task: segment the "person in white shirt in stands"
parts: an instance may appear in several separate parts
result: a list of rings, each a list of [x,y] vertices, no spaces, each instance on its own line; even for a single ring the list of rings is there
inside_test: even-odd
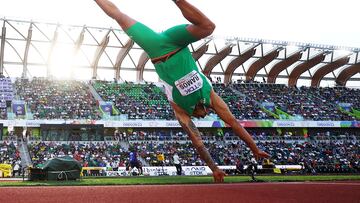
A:
[[[18,162],[16,162],[13,169],[13,177],[17,176],[16,175],[17,172],[20,177],[21,174],[21,172],[20,168],[21,168]]]
[[[182,175],[182,168],[181,164],[180,159],[177,153],[175,152],[173,156],[173,162],[176,168],[177,174],[178,175]]]

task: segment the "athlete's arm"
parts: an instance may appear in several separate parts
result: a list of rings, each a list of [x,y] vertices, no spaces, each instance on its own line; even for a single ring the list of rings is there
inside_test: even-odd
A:
[[[211,106],[219,116],[224,122],[231,126],[237,136],[245,142],[249,147],[253,153],[256,158],[268,158],[269,156],[270,155],[265,152],[261,151],[256,145],[253,139],[249,133],[239,124],[233,115],[230,111],[228,107],[221,97],[219,96],[212,90],[210,95],[211,99]]]
[[[176,117],[178,120],[183,129],[188,135],[191,140],[193,145],[197,151],[201,158],[213,172],[214,181],[217,182],[223,182],[224,180],[224,176],[226,176],[225,172],[224,172],[220,169],[218,167],[213,160],[207,149],[206,149],[204,144],[201,138],[200,132],[192,121],[190,116],[180,107],[174,103],[172,101],[171,104],[174,110]]]
[[[110,17],[116,19],[118,15],[119,17],[120,11],[116,6],[115,4],[110,1],[106,0],[95,0],[95,1],[104,12]]]
[[[136,21],[122,12],[117,8],[115,4],[110,1],[106,0],[95,0],[95,1],[102,10],[110,17],[117,21],[117,22],[121,27],[124,31],[126,30],[134,24],[136,23]]]

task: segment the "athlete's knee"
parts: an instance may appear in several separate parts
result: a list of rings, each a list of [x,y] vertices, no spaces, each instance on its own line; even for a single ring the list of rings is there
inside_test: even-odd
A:
[[[236,118],[232,115],[233,116],[229,116],[229,123],[228,124],[232,127],[239,125],[239,124]]]
[[[205,146],[201,140],[198,140],[194,141],[193,139],[192,144],[194,148],[199,150],[200,149],[204,148]]]

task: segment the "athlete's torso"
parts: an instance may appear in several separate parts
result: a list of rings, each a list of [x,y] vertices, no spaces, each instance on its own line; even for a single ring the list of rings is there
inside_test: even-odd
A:
[[[155,64],[155,69],[161,80],[165,83],[166,93],[170,101],[172,101],[182,108],[191,115],[192,115],[195,106],[198,102],[202,102],[205,106],[210,106],[210,92],[212,88],[211,84],[208,80],[205,75],[200,72],[195,62],[189,49],[186,47],[181,50],[174,55],[166,61],[161,63]]]

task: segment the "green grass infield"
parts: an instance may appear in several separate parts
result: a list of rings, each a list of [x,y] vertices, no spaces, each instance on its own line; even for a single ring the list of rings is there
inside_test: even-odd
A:
[[[83,186],[116,185],[155,185],[178,184],[206,184],[213,183],[213,179],[212,176],[164,176],[154,177],[139,176],[135,177],[83,177],[82,179],[74,181],[23,181],[22,179],[14,180],[0,179],[0,187],[11,186]],[[288,182],[321,181],[360,181],[360,175],[323,175],[305,176],[307,175],[295,176],[276,175],[272,176],[257,176],[256,178],[258,182]],[[248,176],[226,176],[225,179],[225,183],[231,183],[252,182],[252,179]]]

